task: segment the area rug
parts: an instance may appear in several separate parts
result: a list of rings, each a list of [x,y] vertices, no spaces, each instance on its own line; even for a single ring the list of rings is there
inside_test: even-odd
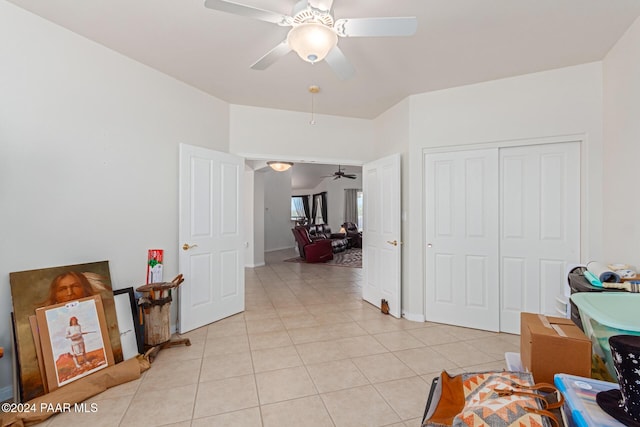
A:
[[[334,254],[333,259],[327,262],[318,264],[356,268],[362,268],[362,252],[361,248],[353,248],[345,250],[347,251]],[[300,257],[296,257],[294,258],[287,259],[283,262],[296,262],[303,263],[306,261]]]

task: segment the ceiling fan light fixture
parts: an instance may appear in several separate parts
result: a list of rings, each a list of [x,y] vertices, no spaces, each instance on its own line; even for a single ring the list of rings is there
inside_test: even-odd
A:
[[[294,26],[289,32],[287,38],[287,42],[290,48],[296,52],[302,59],[308,62],[313,63],[323,60],[331,50],[337,45],[338,39],[337,33],[331,28],[326,25],[316,22],[306,22]]]
[[[293,163],[289,162],[279,161],[268,161],[267,164],[269,166],[275,171],[280,172],[282,172],[287,170],[293,166]]]

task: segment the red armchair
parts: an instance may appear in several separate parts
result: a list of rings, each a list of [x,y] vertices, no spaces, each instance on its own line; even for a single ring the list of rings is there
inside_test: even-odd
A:
[[[325,262],[333,259],[333,252],[331,242],[331,240],[319,240],[312,242],[309,236],[308,230],[304,226],[299,226],[292,229],[292,232],[296,240],[301,257],[310,263]]]

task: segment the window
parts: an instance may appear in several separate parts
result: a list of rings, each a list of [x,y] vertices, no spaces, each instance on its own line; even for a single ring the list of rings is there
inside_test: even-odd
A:
[[[291,221],[300,221],[306,219],[307,215],[305,214],[305,210],[304,203],[303,199],[308,196],[291,196]]]

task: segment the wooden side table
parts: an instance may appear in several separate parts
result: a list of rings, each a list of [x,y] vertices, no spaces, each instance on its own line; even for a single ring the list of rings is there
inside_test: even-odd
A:
[[[3,351],[4,353],[3,347],[0,347],[0,358],[4,357],[3,356]]]
[[[171,289],[177,288],[184,280],[182,274],[180,274],[170,282],[164,282],[147,284],[137,288],[137,292],[144,292],[148,295],[143,297],[140,304],[143,309],[144,325],[145,356],[148,356],[150,363],[154,360],[160,350],[180,345],[191,346],[189,338],[171,339],[170,326],[170,317]]]

